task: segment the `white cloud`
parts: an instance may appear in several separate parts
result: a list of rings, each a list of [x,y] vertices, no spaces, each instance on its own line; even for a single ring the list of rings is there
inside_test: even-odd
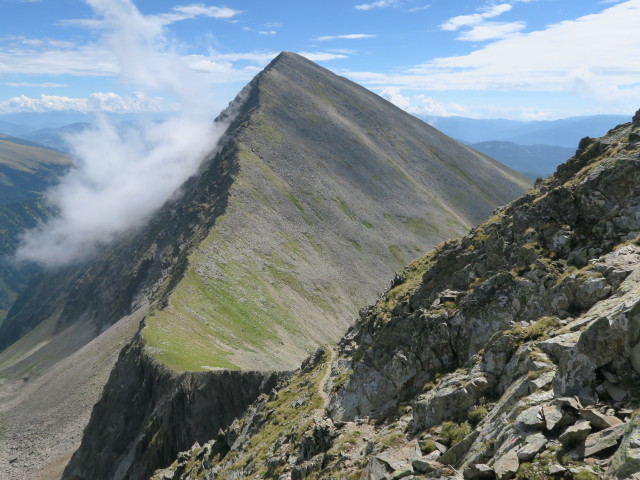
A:
[[[274,35],[278,33],[278,32],[274,30],[271,30],[267,31],[258,31],[259,34],[264,35]]]
[[[0,85],[3,85],[11,87],[25,87],[48,88],[60,88],[69,87],[69,84],[52,83],[46,82],[41,83],[25,82],[2,82]]]
[[[170,12],[146,17],[149,23],[155,23],[158,25],[166,26],[176,22],[192,19],[199,17],[205,17],[219,19],[230,19],[240,14],[241,11],[225,7],[211,6],[207,6],[201,3],[196,4],[182,5],[173,7]],[[67,19],[59,22],[59,24],[94,29],[101,29],[106,27],[107,25],[103,19]]]
[[[496,17],[511,10],[512,6],[506,3],[502,3],[485,8],[482,12],[468,15],[455,16],[440,26],[442,30],[449,31],[454,31],[460,29],[461,27],[465,27],[477,25],[488,19]]]
[[[355,80],[370,86],[390,86],[413,90],[448,91],[456,90],[570,92],[587,95],[600,101],[640,103],[640,88],[637,83],[640,76],[640,50],[632,46],[640,44],[640,0],[628,0],[597,13],[551,25],[543,30],[519,34],[493,42],[466,55],[435,58],[425,63],[391,73],[363,72],[340,72]]]
[[[367,34],[344,34],[340,35],[319,36],[314,39],[316,41],[328,41],[340,39],[356,39],[371,38],[375,38],[377,35]]]
[[[419,7],[415,7],[411,8],[407,11],[412,12],[413,12],[425,10],[429,8],[431,8],[431,4],[426,4],[424,5]]]
[[[520,32],[526,26],[524,22],[518,22],[502,23],[504,22],[484,22],[481,24],[475,26],[470,30],[463,32],[457,37],[459,40],[470,41],[483,41],[495,39],[506,38]]]
[[[396,87],[386,87],[381,90],[380,95],[398,107],[414,115],[425,116],[438,116],[469,115],[469,110],[461,105],[456,103],[452,104],[446,104],[431,97],[422,94],[411,97],[402,95],[400,89]]]
[[[203,159],[214,147],[223,129],[213,125],[211,119],[215,111],[209,85],[188,66],[187,58],[171,54],[171,46],[166,44],[164,32],[157,19],[143,16],[129,0],[86,0],[104,24],[105,45],[109,45],[123,80],[139,87],[144,93],[138,98],[124,98],[112,93],[93,94],[87,99],[47,96],[34,99],[15,97],[13,104],[21,103],[33,109],[67,109],[73,105],[76,109],[119,111],[137,106],[148,109],[143,103],[157,101],[149,93],[166,93],[180,102],[180,111],[163,123],[149,122],[123,132],[108,122],[105,116],[100,115],[94,128],[68,138],[74,159],[74,167],[50,193],[49,197],[60,213],[58,217],[25,234],[16,255],[19,260],[26,260],[53,267],[82,259],[130,228],[141,225],[170,198],[174,195],[185,180],[195,172]]]
[[[307,52],[299,51],[298,54],[312,61],[327,61],[331,60],[348,58],[348,56],[343,54],[334,53],[326,52]]]
[[[360,4],[355,6],[355,9],[360,10],[368,10],[376,8],[383,8],[392,6],[396,5],[398,0],[379,0],[374,2],[366,4]]]
[[[0,101],[0,113],[31,112],[62,111],[74,110],[86,113],[92,112],[129,113],[154,112],[169,111],[172,106],[165,104],[161,98],[148,98],[143,94],[139,94],[133,97],[124,97],[112,92],[100,92],[91,94],[88,98],[78,98],[50,95],[41,95],[36,98],[21,95]]]

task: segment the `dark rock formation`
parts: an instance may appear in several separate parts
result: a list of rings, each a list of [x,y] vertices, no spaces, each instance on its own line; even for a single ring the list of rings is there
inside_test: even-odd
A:
[[[91,480],[100,478],[116,480],[130,480],[148,477],[158,465],[167,465],[181,451],[191,447],[196,442],[204,443],[211,437],[211,433],[226,427],[245,412],[246,408],[262,393],[271,391],[283,374],[264,372],[245,372],[235,371],[176,373],[149,359],[144,353],[141,340],[137,340],[123,350],[85,431],[82,444],[65,470],[63,478],[70,480]]]

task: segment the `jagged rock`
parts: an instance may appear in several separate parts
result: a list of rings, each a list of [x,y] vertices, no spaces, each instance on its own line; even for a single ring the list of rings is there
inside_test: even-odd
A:
[[[480,432],[478,430],[474,430],[466,436],[461,441],[454,445],[444,453],[441,457],[441,462],[451,465],[458,465],[460,461],[468,451],[471,446],[478,436]]]
[[[553,476],[562,474],[566,472],[566,468],[561,465],[557,464],[551,464],[548,468],[549,474]]]
[[[603,382],[603,386],[611,398],[616,401],[619,402],[623,401],[628,395],[627,391],[614,384],[607,381]]]
[[[517,453],[517,458],[521,461],[528,461],[535,457],[545,446],[548,442],[547,438],[541,433],[536,433],[526,437],[523,447],[520,448]]]
[[[607,297],[612,291],[611,287],[605,278],[590,278],[580,283],[576,290],[574,300],[581,309],[586,310],[600,300]]]
[[[507,480],[515,476],[518,470],[519,466],[519,462],[517,453],[515,449],[510,450],[495,462],[494,467],[493,466],[497,480]]]
[[[542,407],[543,416],[545,421],[545,426],[548,431],[552,430],[558,426],[561,426],[569,421],[569,417],[565,411],[560,406],[556,405],[546,405]]]
[[[380,454],[376,455],[376,459],[386,465],[388,471],[394,472],[399,471],[411,470],[411,466],[407,463],[406,464],[405,458],[395,456],[388,451]]]
[[[520,413],[516,419],[516,423],[519,424],[524,425],[538,429],[541,429],[545,427],[545,420],[542,411],[542,409],[538,404],[527,409]]]
[[[621,480],[629,478],[634,474],[640,473],[640,417],[637,416],[630,421],[629,429],[625,434],[620,446],[612,458],[611,463],[606,473],[606,478],[609,479]]]
[[[436,389],[420,397],[414,406],[413,415],[413,422],[417,429],[426,429],[434,425],[440,424],[444,420],[449,417],[465,413],[476,404],[477,398],[475,392],[475,388],[471,385],[456,386],[454,380],[452,386]]]
[[[370,457],[366,468],[365,473],[367,480],[387,480],[388,476],[386,468],[384,464],[380,461],[374,457]]]
[[[626,426],[625,424],[620,424],[590,435],[586,438],[585,443],[584,456],[586,457],[590,456],[614,446],[617,444],[619,439],[624,435]]]
[[[584,418],[589,421],[592,426],[599,429],[605,429],[623,423],[621,420],[614,416],[605,415],[592,408],[582,408],[578,410],[579,414]]]
[[[558,405],[571,408],[577,411],[582,408],[582,405],[577,397],[560,397],[554,399],[553,403]]]
[[[586,420],[582,420],[573,425],[568,427],[559,437],[558,439],[563,446],[568,447],[577,444],[582,444],[586,439],[589,435],[591,431],[590,423]]]
[[[468,466],[464,471],[463,474],[464,479],[469,480],[491,480],[495,479],[495,473],[492,467],[485,464],[476,464]]]

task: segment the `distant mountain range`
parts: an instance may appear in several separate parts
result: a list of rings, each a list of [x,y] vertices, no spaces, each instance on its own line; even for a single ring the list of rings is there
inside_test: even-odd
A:
[[[575,152],[575,148],[564,147],[545,145],[531,145],[533,146],[520,145],[512,142],[496,141],[485,141],[476,143],[468,143],[471,147],[524,174],[534,180],[539,177],[546,177],[552,174],[558,166],[572,156]]]
[[[44,192],[56,182],[59,177],[70,165],[70,159],[61,153],[35,143],[0,134],[0,253],[0,326],[9,307],[37,270],[32,266],[24,266],[14,265],[10,260],[9,256],[17,246],[21,232],[29,228],[35,227],[38,223],[51,217],[53,210],[43,199]]]
[[[615,126],[628,120],[628,116],[620,115],[594,115],[596,116],[573,117],[550,121],[522,121],[499,119],[474,119],[462,117],[446,117],[426,116],[420,117],[447,135],[465,142],[474,143],[489,141],[505,141],[527,146],[538,145],[545,145],[566,147],[575,149],[580,139],[586,136],[599,137]]]
[[[421,118],[444,133],[462,142],[520,172],[533,179],[550,175],[558,165],[568,159],[574,152],[581,138],[585,136],[596,137],[601,136],[614,126],[625,121],[626,117],[618,115],[598,115],[594,116],[574,117],[552,121],[520,121],[500,119],[474,119],[462,117],[440,117],[430,116]],[[93,119],[93,115],[76,112],[38,112],[0,115],[0,132],[19,137],[53,148],[65,153],[70,153],[66,137],[70,134],[77,133],[89,127]],[[109,118],[122,129],[134,128],[140,117],[134,114],[108,114]],[[144,117],[158,120],[166,117],[166,114],[151,114]]]

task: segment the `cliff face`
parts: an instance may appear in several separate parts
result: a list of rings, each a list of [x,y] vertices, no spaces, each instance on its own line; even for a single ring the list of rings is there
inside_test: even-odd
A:
[[[631,122],[617,127],[600,139],[583,139],[576,153],[548,179],[460,239],[446,242],[407,267],[375,305],[361,311],[360,319],[335,348],[318,352],[289,380],[268,396],[261,396],[243,418],[209,443],[181,454],[170,469],[155,474],[154,479],[271,478],[287,479],[320,478],[459,478],[476,479],[607,478],[618,479],[637,478],[640,468],[638,441],[640,430],[640,268],[640,111]]]
[[[116,480],[147,478],[154,469],[196,442],[204,442],[210,438],[211,434],[228,425],[243,413],[259,394],[270,391],[279,379],[275,373],[226,371],[214,372],[175,373],[152,360],[142,352],[143,347],[139,338],[123,349],[99,402],[95,406],[80,448],[73,456],[63,475],[66,480],[104,478]],[[108,450],[100,449],[106,443],[111,446]]]

